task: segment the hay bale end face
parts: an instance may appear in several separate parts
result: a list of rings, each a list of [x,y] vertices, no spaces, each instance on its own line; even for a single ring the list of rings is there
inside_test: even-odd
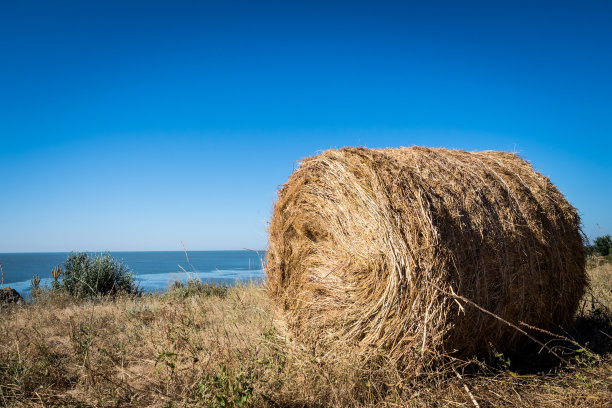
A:
[[[462,297],[514,324],[522,322],[546,330],[557,330],[570,325],[586,284],[585,253],[578,214],[551,182],[514,154],[493,151],[479,152],[413,147],[392,149],[345,148],[329,150],[317,156],[305,159],[279,192],[270,226],[266,268],[268,289],[290,334],[304,343],[326,351],[340,344],[349,346],[361,354],[379,350],[404,365],[420,357],[434,359],[442,355],[465,357],[488,354],[492,350],[516,349],[529,339],[514,329],[463,301]]]

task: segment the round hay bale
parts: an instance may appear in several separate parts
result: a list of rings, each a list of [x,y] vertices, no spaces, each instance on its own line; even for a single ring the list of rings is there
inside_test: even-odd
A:
[[[392,149],[345,148],[329,150],[317,156],[305,159],[280,190],[269,228],[269,247],[266,260],[267,287],[279,310],[284,326],[292,336],[315,349],[324,350],[343,344],[361,353],[382,352],[396,361],[407,364],[416,357],[437,358],[442,355],[468,357],[517,348],[529,340],[516,329],[484,312],[479,307],[515,325],[523,323],[548,331],[570,326],[587,281],[585,270],[585,253],[579,215],[548,178],[535,171],[530,164],[513,154],[493,151],[477,152],[432,148],[413,147]]]

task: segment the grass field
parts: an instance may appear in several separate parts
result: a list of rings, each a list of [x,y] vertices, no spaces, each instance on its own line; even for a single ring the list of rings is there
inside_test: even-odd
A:
[[[263,287],[252,285],[224,288],[196,285],[175,288],[164,294],[91,301],[77,301],[59,292],[40,292],[34,305],[4,307],[0,313],[0,404],[6,406],[288,406],[443,406],[471,407],[516,406],[585,407],[612,406],[612,263],[590,264],[591,286],[576,318],[576,328],[565,336],[571,340],[553,339],[548,345],[561,355],[562,361],[537,347],[512,355],[498,355],[486,362],[477,360],[440,367],[434,372],[425,371],[417,376],[402,376],[382,355],[380,362],[366,366],[356,356],[340,355],[323,358],[314,356],[277,332],[272,312]]]

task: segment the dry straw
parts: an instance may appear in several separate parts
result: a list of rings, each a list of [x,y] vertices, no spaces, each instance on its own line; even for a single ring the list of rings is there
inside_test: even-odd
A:
[[[507,350],[520,348],[529,338],[512,327],[522,323],[552,331],[569,326],[586,285],[585,258],[579,215],[552,183],[515,154],[489,151],[479,152],[415,147],[392,149],[345,148],[329,150],[317,156],[305,159],[279,192],[272,217],[266,265],[268,288],[287,330],[301,344],[326,353],[346,346],[364,356],[382,353],[405,367],[437,360],[444,354],[459,357],[483,356],[494,350]]]

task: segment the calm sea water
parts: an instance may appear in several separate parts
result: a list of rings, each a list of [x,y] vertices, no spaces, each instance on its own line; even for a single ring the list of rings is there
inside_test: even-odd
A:
[[[136,280],[145,291],[158,291],[167,289],[169,284],[176,280],[184,280],[194,277],[210,282],[233,284],[240,281],[261,280],[265,277],[261,265],[261,260],[265,256],[265,252],[241,251],[188,251],[190,266],[183,251],[156,251],[154,252],[110,252],[111,256],[129,267],[134,273]],[[41,284],[48,284],[51,280],[51,270],[57,265],[62,266],[70,253],[0,253],[0,263],[4,270],[4,286],[11,286],[24,296],[28,296],[30,289],[30,278],[37,274],[41,277]]]

